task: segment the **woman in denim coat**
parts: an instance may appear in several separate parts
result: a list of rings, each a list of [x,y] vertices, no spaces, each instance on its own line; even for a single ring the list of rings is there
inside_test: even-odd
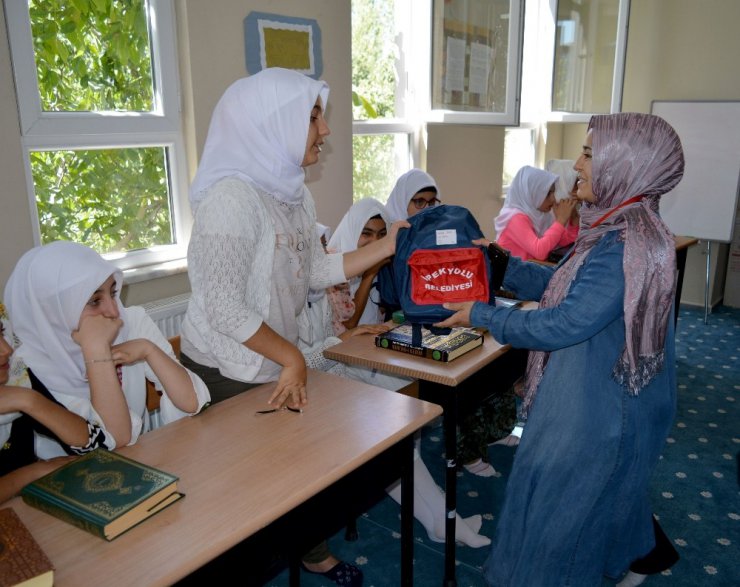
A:
[[[469,303],[448,306],[458,312],[441,325],[469,324],[487,327],[498,341],[531,350],[525,377],[524,409],[529,417],[514,463],[486,570],[487,581],[498,587],[574,585],[580,586],[601,585],[602,577],[618,578],[632,562],[650,552],[655,543],[648,493],[649,480],[674,417],[676,385],[672,309],[676,278],[674,237],[658,215],[659,198],[682,179],[684,160],[678,135],[664,120],[652,115],[630,113],[592,117],[582,154],[574,166],[578,173],[578,197],[582,202],[580,232],[573,251],[555,268],[524,262],[494,248],[491,255],[507,262],[503,286],[522,299],[540,300],[539,310],[529,311]]]

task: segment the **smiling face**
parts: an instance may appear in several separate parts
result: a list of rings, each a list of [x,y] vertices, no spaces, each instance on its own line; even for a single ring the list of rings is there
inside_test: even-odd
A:
[[[318,98],[311,112],[305,152],[301,166],[305,167],[318,163],[321,146],[324,142],[324,138],[330,134],[330,130],[324,118],[323,110],[321,102],[321,98]]]
[[[106,317],[115,319],[119,318],[120,314],[117,300],[118,296],[117,286],[113,275],[111,275],[92,295],[86,304],[80,316],[80,321],[87,316],[93,316],[102,315]]]
[[[357,246],[358,249],[363,247],[384,237],[387,233],[387,229],[385,221],[378,215],[376,215],[368,220],[364,226],[358,241]]]
[[[596,202],[596,197],[592,190],[592,129],[587,134],[581,154],[575,163],[574,168],[578,173],[578,178],[576,184],[576,196],[579,200],[594,203]]]

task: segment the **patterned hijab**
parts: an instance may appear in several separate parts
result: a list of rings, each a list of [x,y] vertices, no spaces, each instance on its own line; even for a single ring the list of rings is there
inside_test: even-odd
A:
[[[390,195],[386,204],[386,208],[391,222],[395,222],[399,220],[406,220],[408,216],[407,208],[410,201],[418,192],[427,189],[433,189],[436,193],[437,199],[441,200],[440,192],[433,177],[424,171],[417,169],[412,169],[399,177]]]
[[[209,187],[226,177],[235,176],[266,191],[282,202],[293,204],[301,203],[305,195],[303,160],[305,151],[311,112],[319,96],[323,109],[327,106],[329,87],[325,82],[314,80],[296,71],[279,68],[268,68],[252,76],[237,80],[225,92],[214,109],[203,154],[190,191],[190,200],[193,213],[206,195]]]
[[[675,293],[676,275],[675,246],[673,235],[658,214],[660,196],[674,188],[683,177],[684,159],[680,140],[674,129],[658,116],[634,113],[611,114],[592,117],[589,128],[592,132],[592,190],[597,200],[594,204],[585,203],[581,208],[581,227],[573,252],[552,277],[540,303],[541,308],[555,307],[566,297],[571,282],[594,246],[607,232],[618,231],[624,244],[623,270],[625,281],[624,307],[625,345],[612,373],[613,378],[635,396],[663,369],[665,339]],[[527,367],[523,411],[527,412],[533,401],[550,353],[538,351],[530,353]],[[641,200],[624,205],[628,200],[641,195]],[[609,217],[597,224],[610,211]]]
[[[494,225],[497,237],[500,237],[510,221],[514,216],[524,213],[530,218],[538,237],[542,237],[555,220],[551,212],[543,212],[538,209],[547,197],[550,190],[557,181],[559,177],[554,173],[529,166],[524,166],[516,174],[508,190],[504,205],[494,221]]]

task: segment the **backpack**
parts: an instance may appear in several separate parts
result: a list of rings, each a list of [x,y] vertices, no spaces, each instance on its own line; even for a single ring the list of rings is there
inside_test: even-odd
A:
[[[390,264],[382,268],[379,277],[379,287],[382,304],[386,307],[400,307],[407,322],[425,326],[425,328],[450,316],[454,313],[441,307],[446,302],[481,301],[488,303],[492,301],[493,292],[490,287],[490,263],[484,248],[472,244],[471,240],[484,237],[472,213],[464,207],[451,205],[441,205],[425,209],[408,219],[411,228],[399,230],[396,242],[396,253]]]

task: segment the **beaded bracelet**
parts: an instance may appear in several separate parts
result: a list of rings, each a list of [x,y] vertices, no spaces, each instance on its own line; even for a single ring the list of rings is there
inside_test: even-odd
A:
[[[86,365],[91,364],[97,363],[114,362],[114,358],[106,358],[104,359],[96,359],[86,360],[85,363]]]

